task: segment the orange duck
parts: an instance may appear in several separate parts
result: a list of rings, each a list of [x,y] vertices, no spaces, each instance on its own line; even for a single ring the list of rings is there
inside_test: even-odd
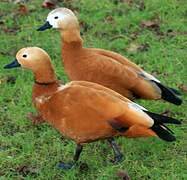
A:
[[[149,99],[164,99],[164,100],[177,105],[180,105],[183,101],[175,95],[181,93],[176,90],[162,85],[160,81],[148,73],[143,70],[135,64],[119,54],[109,51],[101,49],[92,48],[86,48],[82,46],[83,41],[80,35],[80,29],[78,21],[76,17],[72,11],[66,8],[57,8],[48,14],[46,23],[36,30],[41,31],[51,28],[55,28],[59,29],[61,34],[63,43],[62,44],[61,56],[65,72],[67,76],[70,80],[81,80],[93,82],[97,83],[112,89],[113,90],[132,100],[136,98]]]
[[[82,150],[82,146],[86,143],[92,142],[101,139],[108,139],[112,146],[115,154],[115,163],[122,161],[122,155],[115,143],[113,137],[123,136],[129,138],[152,136],[160,137],[162,139],[169,142],[176,140],[169,128],[164,125],[166,123],[179,124],[181,122],[172,118],[152,113],[148,111],[144,108],[122,96],[116,92],[101,85],[95,83],[83,81],[73,81],[64,85],[59,84],[55,75],[53,67],[49,55],[43,50],[36,47],[30,47],[28,48],[23,48],[17,53],[15,61],[5,66],[6,69],[20,66],[32,71],[35,79],[35,82],[32,93],[32,97],[34,105],[41,117],[39,123],[45,121],[56,129],[64,136],[74,140],[77,144],[76,152],[72,162],[70,163],[61,163],[58,168],[70,169],[77,161]]]

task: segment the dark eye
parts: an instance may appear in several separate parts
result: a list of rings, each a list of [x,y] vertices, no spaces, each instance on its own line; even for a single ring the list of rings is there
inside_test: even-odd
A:
[[[53,17],[56,19],[58,19],[58,16]]]
[[[25,53],[22,57],[26,58],[27,56]]]

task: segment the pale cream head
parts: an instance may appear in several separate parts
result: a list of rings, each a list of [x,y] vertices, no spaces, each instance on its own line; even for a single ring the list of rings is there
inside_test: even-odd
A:
[[[26,47],[28,48],[23,48],[17,52],[19,53],[16,54],[16,58],[20,65],[25,68],[33,71],[33,72],[41,70],[44,66],[47,67],[49,66],[51,69],[52,65],[49,55],[42,49],[37,47]]]
[[[77,19],[73,12],[69,9],[65,8],[58,8],[54,10],[49,13],[47,17],[47,20],[52,27],[55,28],[63,30],[65,30],[73,28],[79,28],[79,24]]]

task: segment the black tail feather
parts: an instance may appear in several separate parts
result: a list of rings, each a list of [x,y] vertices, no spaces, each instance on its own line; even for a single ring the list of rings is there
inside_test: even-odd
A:
[[[158,136],[159,137],[164,140],[170,142],[174,141],[177,139],[175,137],[166,130],[159,125],[154,124],[151,128]]]
[[[175,133],[171,130],[171,129],[166,126],[167,125],[162,124],[161,126],[162,126],[167,129],[167,130],[173,134]]]
[[[181,95],[181,92],[173,88],[166,87],[169,89],[175,94],[177,95]]]
[[[154,82],[161,90],[161,98],[167,101],[176,105],[180,105],[182,104],[182,100],[178,97],[174,94],[177,94],[178,92],[178,91],[171,88],[168,88],[163,85],[160,83],[156,81],[152,80],[150,81]]]
[[[181,124],[181,122],[173,118],[161,115],[146,111],[143,111],[148,115],[154,120],[154,124],[151,128],[158,136],[159,137],[164,140],[169,142],[174,141],[177,139],[171,134],[174,134],[172,130],[165,125],[164,124],[164,123],[177,124]]]
[[[181,124],[181,122],[180,121],[170,117],[165,116],[151,112],[147,111],[143,111],[151,117],[151,118],[155,120],[155,124],[158,124],[156,125],[165,123],[176,124]]]

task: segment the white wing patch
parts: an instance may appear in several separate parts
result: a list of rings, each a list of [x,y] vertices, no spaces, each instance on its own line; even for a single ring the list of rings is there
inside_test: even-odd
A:
[[[35,98],[35,101],[41,104],[45,102],[46,101],[50,100],[50,98],[54,95],[52,94],[53,95],[45,96],[40,96]],[[60,85],[60,88],[59,86],[54,94],[57,93],[60,91],[61,91],[69,87],[69,85],[67,84],[63,85]]]
[[[141,106],[135,103],[128,103],[129,108],[133,109],[134,111],[138,111],[138,113],[141,113],[145,118],[146,116],[146,120],[153,125],[154,124],[154,120],[144,112],[142,111],[148,111],[148,110]]]
[[[62,84],[59,88],[58,86],[57,92],[61,91],[69,87],[69,85],[67,84],[63,85]]]
[[[141,106],[135,103],[126,103],[130,106],[129,107],[140,111],[145,110],[143,111],[148,111],[148,110]]]
[[[153,80],[159,83],[160,83],[160,81],[150,74],[144,71],[143,70],[143,74],[145,75],[145,79],[146,78],[149,80]]]
[[[48,100],[52,97],[50,96],[44,98],[46,99],[44,100]]]
[[[35,98],[36,102],[41,103],[43,102],[43,99],[41,97],[37,97]]]

